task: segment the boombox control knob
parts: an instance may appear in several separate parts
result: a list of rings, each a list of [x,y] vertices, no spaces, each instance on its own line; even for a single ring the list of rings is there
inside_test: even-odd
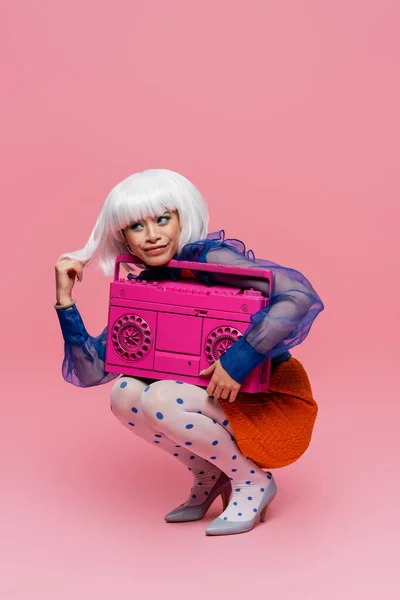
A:
[[[229,326],[225,327],[219,327],[213,330],[207,337],[205,349],[205,356],[208,363],[211,364],[217,360],[228,350],[230,346],[244,335],[237,329]]]
[[[122,358],[128,361],[137,361],[146,357],[151,349],[151,331],[149,325],[143,318],[138,315],[132,314],[127,314],[117,320],[114,324],[112,330],[112,342],[115,352]]]

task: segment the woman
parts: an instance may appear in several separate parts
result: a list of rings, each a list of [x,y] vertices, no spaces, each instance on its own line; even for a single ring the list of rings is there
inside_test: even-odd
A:
[[[221,283],[259,290],[270,297],[269,305],[252,316],[249,327],[221,358],[203,372],[203,376],[211,378],[207,388],[170,380],[153,381],[124,375],[115,382],[111,394],[111,407],[114,415],[136,435],[161,448],[176,458],[192,472],[194,479],[187,501],[164,517],[169,523],[202,519],[215,498],[222,495],[225,510],[206,529],[207,535],[223,535],[248,531],[264,516],[267,507],[276,494],[276,484],[270,472],[265,473],[262,469],[282,467],[298,459],[308,447],[317,412],[305,368],[290,354],[289,349],[303,341],[323,304],[309,282],[301,273],[255,257],[239,240],[224,239],[224,231],[207,236],[208,210],[200,192],[183,176],[168,170],[147,170],[132,175],[113,188],[106,200],[87,244],[82,250],[61,255],[56,266],[56,307],[65,343],[63,374],[66,381],[82,387],[101,385],[119,376],[104,371],[106,327],[98,338],[88,335],[72,295],[75,278],[82,282],[83,267],[97,254],[100,266],[106,276],[112,275],[116,256],[127,251],[139,259],[144,268],[139,279],[185,278],[191,274],[164,266],[172,259],[267,268],[273,273],[272,290],[267,281],[222,274],[195,273],[195,277],[210,285]],[[247,394],[239,391],[244,379],[259,364],[270,357],[272,361],[270,385],[267,393]]]

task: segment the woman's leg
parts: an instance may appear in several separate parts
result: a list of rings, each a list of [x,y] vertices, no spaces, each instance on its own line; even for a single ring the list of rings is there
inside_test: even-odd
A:
[[[254,463],[242,455],[235,441],[226,416],[218,400],[211,398],[204,389],[194,385],[173,381],[155,381],[144,389],[141,401],[143,411],[149,422],[154,428],[158,428],[177,444],[188,448],[226,473],[232,482],[232,496],[228,506],[220,518],[230,521],[243,522],[253,519],[259,510],[263,495],[271,480],[271,475],[265,473]]]
[[[141,397],[148,384],[140,379],[127,376],[123,376],[116,381],[111,392],[111,409],[113,413],[120,422],[138,436],[150,443],[158,446],[183,464],[191,471],[194,478],[194,483],[185,506],[196,506],[204,503],[204,497],[210,493],[221,473],[220,469],[191,450],[173,440],[156,426],[161,422],[155,421],[153,425],[145,415],[141,405]],[[202,493],[199,493],[200,488]]]

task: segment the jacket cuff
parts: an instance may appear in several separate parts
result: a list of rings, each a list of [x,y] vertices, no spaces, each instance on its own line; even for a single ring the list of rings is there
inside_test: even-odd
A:
[[[89,337],[80,314],[76,306],[75,305],[70,308],[65,309],[56,309],[57,314],[60,324],[64,341],[68,343],[83,346],[83,345]]]
[[[252,371],[260,364],[266,360],[266,358],[251,347],[245,339],[246,338],[242,337],[232,345],[220,358],[220,363],[222,366],[234,380],[241,384]]]

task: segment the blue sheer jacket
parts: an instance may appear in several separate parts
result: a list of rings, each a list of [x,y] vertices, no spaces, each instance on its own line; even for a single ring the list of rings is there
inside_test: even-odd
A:
[[[179,254],[173,256],[177,260],[184,260],[269,269],[273,275],[272,290],[266,280],[233,275],[208,273],[199,271],[194,272],[195,276],[209,286],[222,283],[246,289],[252,287],[270,298],[269,305],[252,315],[250,324],[242,337],[230,347],[220,359],[220,363],[233,379],[241,383],[256,366],[271,357],[273,366],[291,357],[290,349],[299,344],[306,338],[313,322],[324,306],[320,298],[306,278],[299,272],[264,259],[256,258],[252,250],[247,251],[244,243],[236,239],[225,239],[225,231],[210,233],[205,239],[185,245]],[[77,307],[67,309],[56,309],[64,340],[64,357],[62,367],[62,373],[65,380],[79,387],[99,386],[120,376],[115,373],[107,373],[104,368],[107,326],[98,337],[89,336]],[[145,280],[179,279],[181,270],[176,268],[160,267],[147,267],[136,278]]]

